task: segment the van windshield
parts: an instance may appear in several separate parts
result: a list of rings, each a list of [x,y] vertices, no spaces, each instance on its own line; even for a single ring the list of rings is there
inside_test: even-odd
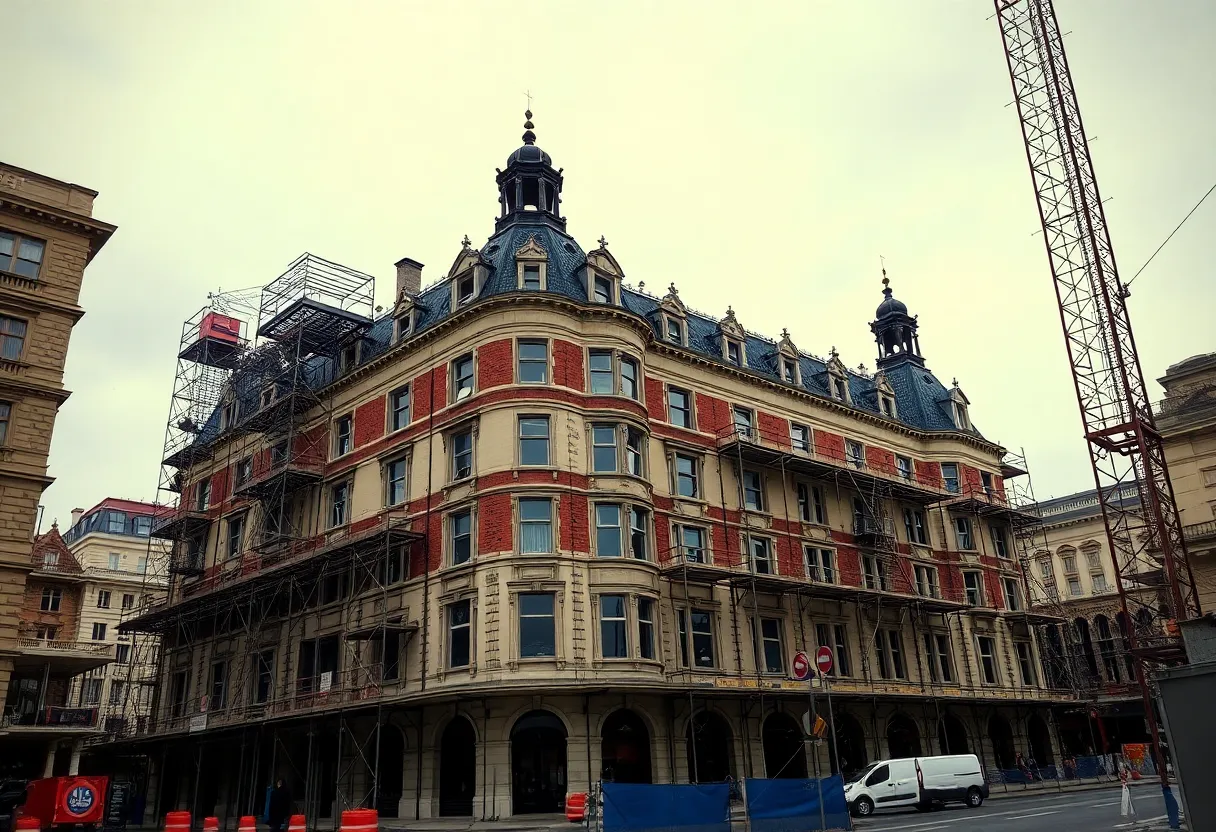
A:
[[[861,780],[877,767],[878,763],[876,762],[868,765],[864,768],[848,777],[845,781],[847,783],[857,782]]]

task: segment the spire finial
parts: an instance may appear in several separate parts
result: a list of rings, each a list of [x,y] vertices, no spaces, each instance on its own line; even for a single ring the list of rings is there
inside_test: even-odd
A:
[[[892,291],[889,286],[890,281],[889,281],[885,267],[885,258],[880,254],[880,266],[882,277],[882,283],[884,287],[883,292],[884,296],[891,297]]]
[[[600,249],[606,249],[608,244],[606,239],[602,234],[598,241]]]
[[[525,93],[528,101],[528,105],[525,114],[525,123],[524,125],[525,131],[522,138],[526,145],[533,145],[536,140],[536,136],[533,131],[535,126],[531,120],[533,115],[531,107],[532,94],[527,90]]]
[[[471,241],[467,234],[465,234],[461,242],[462,248],[467,249],[471,246]]]

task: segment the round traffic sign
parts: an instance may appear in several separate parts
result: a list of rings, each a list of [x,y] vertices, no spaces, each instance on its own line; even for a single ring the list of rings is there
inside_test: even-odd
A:
[[[833,665],[833,655],[831,649],[823,645],[817,650],[815,662],[817,667],[821,673],[826,674],[831,672]]]
[[[794,654],[792,665],[792,672],[795,679],[800,681],[805,680],[811,675],[811,666],[810,661],[806,653],[800,651]]]

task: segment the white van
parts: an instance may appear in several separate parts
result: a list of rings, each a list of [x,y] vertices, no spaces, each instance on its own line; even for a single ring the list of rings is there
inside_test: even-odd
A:
[[[948,802],[962,802],[971,807],[978,807],[989,795],[989,788],[976,755],[952,755],[882,760],[871,764],[850,778],[845,787],[845,799],[854,816],[869,816],[878,808],[914,806],[921,809]]]

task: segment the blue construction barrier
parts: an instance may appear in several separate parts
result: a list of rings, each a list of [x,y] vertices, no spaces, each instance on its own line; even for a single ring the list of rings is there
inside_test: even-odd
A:
[[[602,787],[603,801],[603,832],[717,832],[730,832],[730,786],[726,784],[687,784],[665,785],[604,783]]]
[[[817,781],[813,779],[746,779],[745,786],[747,815],[752,832],[807,832],[811,830],[847,830],[852,828],[845,798],[843,780],[839,775]],[[820,802],[821,793],[823,801],[823,815],[826,826],[821,825]]]

